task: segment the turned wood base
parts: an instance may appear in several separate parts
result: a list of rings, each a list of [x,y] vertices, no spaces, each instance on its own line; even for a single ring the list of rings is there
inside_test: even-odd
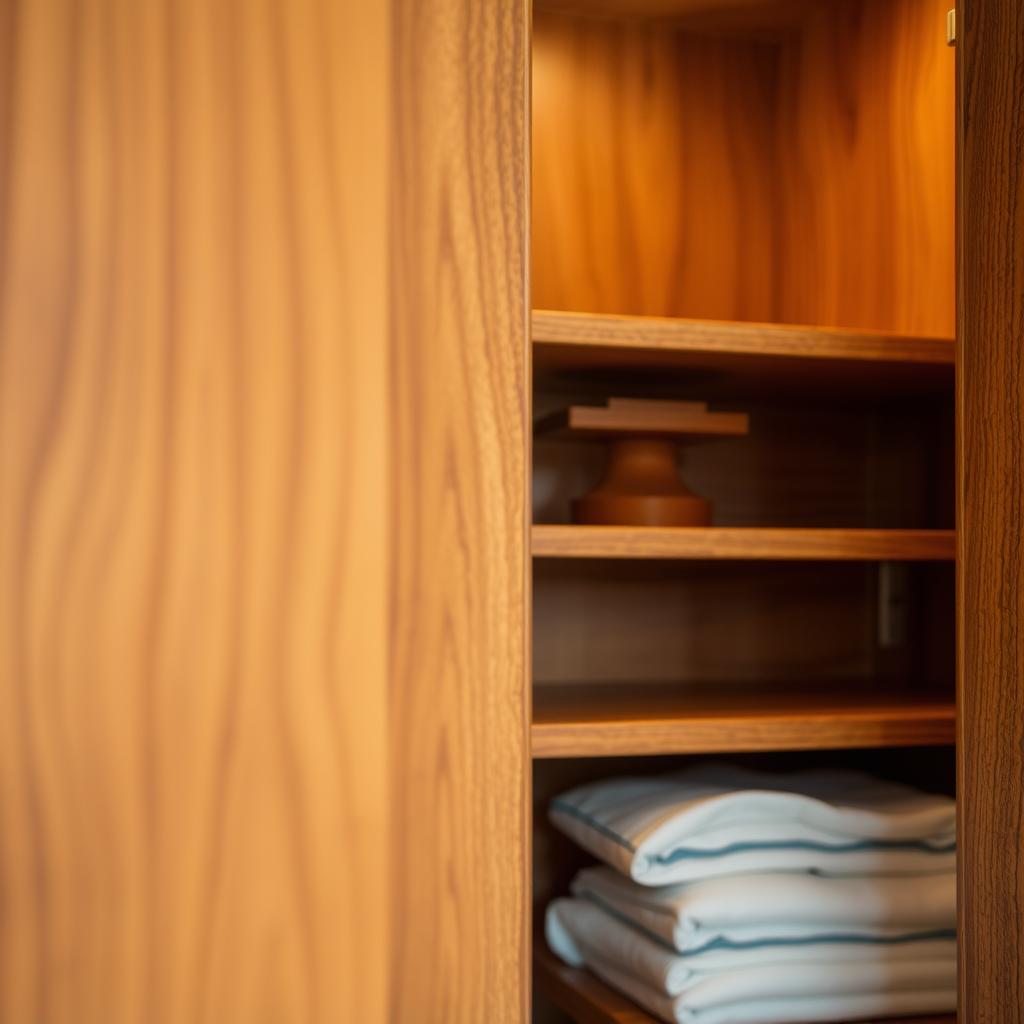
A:
[[[677,446],[674,441],[659,439],[621,439],[610,442],[605,474],[599,484],[587,495],[572,502],[573,522],[591,525],[685,526],[708,526],[711,521],[711,502],[688,491],[678,475]]]

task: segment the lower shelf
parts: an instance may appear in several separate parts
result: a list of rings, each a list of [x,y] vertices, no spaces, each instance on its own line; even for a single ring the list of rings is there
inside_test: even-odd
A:
[[[540,938],[535,941],[534,972],[535,985],[554,1004],[579,1024],[661,1024],[661,1022],[609,987],[588,971],[569,967],[557,959],[547,948]],[[956,1014],[884,1020],[872,1019],[873,1024],[956,1024]]]
[[[841,749],[943,745],[955,742],[955,701],[932,695],[877,688],[866,692],[862,682],[839,686],[834,682],[817,686],[802,684],[707,684],[678,687],[667,684],[536,684],[533,697],[532,750],[534,758]]]

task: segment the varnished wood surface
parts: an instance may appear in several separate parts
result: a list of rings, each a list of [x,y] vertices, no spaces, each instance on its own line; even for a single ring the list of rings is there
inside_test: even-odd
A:
[[[702,527],[694,528],[669,528],[557,525],[534,525],[532,532],[533,557],[590,558],[716,559],[869,560],[948,561],[955,557],[955,532],[946,530],[807,529],[735,528]]]
[[[378,3],[15,0],[0,9],[0,1020],[14,1024],[216,1024],[438,1021],[522,1023],[528,1016],[528,730],[525,658],[527,371],[524,5],[433,0]]]
[[[570,967],[554,956],[541,939],[535,941],[534,974],[538,987],[577,1024],[660,1024],[659,1019],[648,1013],[607,985],[588,970]],[[956,1024],[956,1014],[945,1014],[883,1020],[875,1019],[865,1024]]]
[[[959,541],[958,614],[959,781],[960,987],[962,1020],[974,1024],[1006,1024],[1024,1019],[1024,689],[1024,432],[1021,401],[1024,384],[1024,110],[1024,11],[1016,0],[962,0],[957,5],[959,80],[959,232],[958,509]]]
[[[609,315],[534,309],[531,317],[533,342],[567,346],[563,358],[569,359],[574,351],[582,363],[588,352],[609,347],[653,351],[669,356],[675,353],[713,354],[859,362],[904,363],[953,367],[955,356],[953,337],[920,337],[883,332],[772,323],[756,323],[737,321],[709,321],[670,317]]]
[[[529,358],[527,81],[529,5],[525,0],[482,4],[475,0],[401,0],[394,41],[395,108],[391,219],[393,237],[390,417],[395,436],[390,503],[377,513],[388,518],[393,540],[389,700],[394,784],[391,799],[392,845],[391,1020],[520,1023],[529,1017],[529,911],[528,460],[530,425]]]
[[[647,685],[633,683],[555,686],[535,684],[533,699],[532,750],[534,757],[580,757],[921,746],[953,743],[956,709],[952,697],[943,700],[930,693],[875,687],[855,679],[843,686],[769,682],[750,685],[711,684],[674,687],[665,684]]]
[[[805,5],[796,25],[773,39],[741,32],[700,34],[696,22],[623,21],[538,12],[535,22],[533,89],[534,304],[551,309],[832,325],[943,337],[953,334],[953,53],[944,44],[946,0],[832,0]],[[615,1],[602,0],[601,14]]]
[[[671,317],[625,316],[534,310],[532,319],[537,383],[547,389],[564,388],[570,379],[594,379],[610,390],[635,380],[640,387],[653,380],[664,381],[666,371],[701,394],[726,399],[781,396],[820,399],[836,396],[871,399],[951,393],[953,386],[954,345],[952,337],[929,338],[878,332],[737,321],[705,321]]]
[[[945,42],[946,0],[830,0],[810,5],[800,33],[787,37],[780,51],[777,86],[776,154],[777,241],[781,271],[776,280],[777,320],[841,325],[931,336],[952,336],[954,328],[954,90],[955,52]]]
[[[772,50],[730,38],[693,37],[664,24],[568,17],[538,10],[534,15],[532,224],[533,300],[540,308],[745,319],[772,319],[771,170],[774,59]]]

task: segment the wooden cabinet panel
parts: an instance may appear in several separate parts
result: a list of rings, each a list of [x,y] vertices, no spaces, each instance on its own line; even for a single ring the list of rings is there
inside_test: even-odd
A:
[[[0,895],[0,1020],[38,1024],[136,1024],[441,1020],[521,1022],[526,1017],[525,838],[528,742],[524,692],[526,563],[525,16],[523,5],[427,0],[389,5],[270,0],[262,5],[181,0],[14,0],[0,14]]]
[[[1024,365],[1024,112],[1024,16],[1017,0],[962,0],[958,5],[958,339],[959,723],[961,1020],[975,1024],[1011,1024],[1024,1016],[1024,820],[1024,572],[1022,568],[1022,499],[1024,495],[1024,429],[1021,418]]]
[[[537,309],[761,320],[774,318],[772,248],[772,103],[775,69],[772,49],[727,38],[694,38],[659,22],[587,19],[537,12],[534,28],[533,79],[533,293]]]
[[[525,122],[528,11],[521,2],[405,0],[397,5],[395,89],[391,410],[394,448],[389,509],[392,542],[390,683],[393,790],[392,893],[396,908],[391,943],[393,1021],[520,1022],[528,1019],[528,889],[529,756],[526,639],[528,560],[528,295],[526,286],[528,201]]]
[[[564,311],[787,322],[947,337],[953,333],[954,262],[953,217],[954,60],[943,38],[947,0],[831,0],[827,3],[647,2],[551,0],[536,17],[533,76],[533,208],[534,300],[537,308]],[[743,14],[773,13],[780,24],[724,28]]]
[[[813,6],[801,34],[784,44],[780,64],[778,130],[779,273],[778,301],[782,319],[942,336],[951,335],[954,325],[954,55],[945,45],[946,0],[838,0]]]

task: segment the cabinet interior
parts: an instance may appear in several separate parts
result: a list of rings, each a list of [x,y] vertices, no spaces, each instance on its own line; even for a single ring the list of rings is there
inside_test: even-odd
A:
[[[953,345],[954,327],[954,61],[945,39],[946,0],[537,0],[532,28],[532,303],[535,310],[574,314],[578,336],[565,340],[535,326],[533,416],[617,397],[710,401],[713,408],[750,414],[749,436],[680,448],[680,469],[688,486],[714,503],[713,526],[727,530],[784,529],[807,546],[794,557],[631,557],[628,548],[598,557],[535,557],[532,606],[534,702],[534,920],[539,926],[547,899],[564,889],[583,856],[546,825],[546,804],[561,788],[605,775],[663,770],[691,756],[754,760],[764,765],[852,764],[952,793],[955,706]],[[595,485],[605,461],[602,443],[536,437],[533,449],[534,524],[570,524],[570,501]],[[821,531],[890,531],[896,557],[817,558],[813,552]],[[608,315],[720,324],[726,347],[653,341],[645,320],[623,321],[607,344]],[[916,530],[950,539],[942,557],[922,557],[899,539]],[[567,1017],[536,986],[534,1020],[616,1020],[614,1014]],[[765,325],[763,352],[727,340],[738,325]],[[794,325],[795,349],[785,354],[771,341],[774,325]],[[707,713],[711,701],[716,725],[710,734],[687,726]],[[806,731],[793,709],[829,720]],[[656,742],[643,732],[658,719]]]

